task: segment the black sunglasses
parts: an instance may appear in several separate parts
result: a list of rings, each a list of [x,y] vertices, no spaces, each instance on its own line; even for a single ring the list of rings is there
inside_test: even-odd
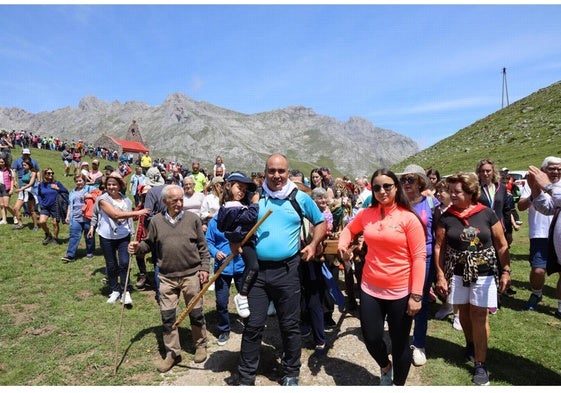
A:
[[[409,184],[413,184],[415,182],[416,178],[414,177],[403,177],[399,179],[402,184],[404,184],[408,183]]]
[[[54,175],[54,172],[47,172],[44,174],[49,175]]]
[[[382,185],[376,184],[372,186],[372,190],[377,193],[378,192],[380,192],[382,188],[387,192],[391,191],[394,186],[394,184],[392,183],[385,183]]]

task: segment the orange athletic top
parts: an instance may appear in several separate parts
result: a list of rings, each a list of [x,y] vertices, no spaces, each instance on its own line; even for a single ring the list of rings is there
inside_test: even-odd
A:
[[[352,221],[344,227],[339,239],[339,245],[348,247],[354,237],[362,230],[367,248],[363,270],[362,279],[366,287],[377,288],[388,293],[399,293],[404,289],[408,289],[408,293],[422,295],[426,266],[426,256],[425,233],[423,225],[415,214],[403,208],[394,205],[385,209],[385,216],[382,220],[381,206],[364,208],[360,210]]]

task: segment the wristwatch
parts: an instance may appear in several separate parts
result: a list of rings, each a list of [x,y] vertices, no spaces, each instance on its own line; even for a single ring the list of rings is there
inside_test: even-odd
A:
[[[416,302],[421,302],[422,298],[422,296],[417,294],[410,294],[410,298],[411,298]]]

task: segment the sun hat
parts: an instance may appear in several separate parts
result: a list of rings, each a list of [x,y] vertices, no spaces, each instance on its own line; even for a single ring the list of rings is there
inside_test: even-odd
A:
[[[126,190],[126,185],[124,180],[120,173],[116,171],[114,171],[106,177],[106,184],[108,179],[112,178],[118,181],[119,184],[122,191]]]
[[[22,154],[31,154],[30,150],[29,148],[25,148],[22,150]]]
[[[226,181],[229,182],[237,182],[244,183],[248,185],[248,190],[252,192],[256,190],[256,184],[243,173],[241,172],[233,172],[227,177]]]
[[[145,184],[154,187],[154,186],[163,185],[165,182],[165,180],[158,168],[154,167],[151,167],[151,168],[147,170],[146,175]]]
[[[84,161],[84,162],[81,163],[81,166],[89,166],[89,163]]]
[[[420,181],[419,182],[422,191],[428,187],[429,181],[426,175],[425,170],[420,166],[415,164],[411,164],[407,166],[406,166],[403,172],[396,175],[398,176],[402,176],[408,174],[414,174],[418,176]]]
[[[210,185],[214,185],[217,184],[222,183],[224,182],[224,178],[221,176],[214,176],[210,182]]]

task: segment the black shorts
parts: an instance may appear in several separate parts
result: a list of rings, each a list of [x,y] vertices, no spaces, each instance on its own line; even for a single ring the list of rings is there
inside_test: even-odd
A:
[[[9,190],[6,190],[5,186],[4,184],[0,184],[0,197],[5,197],[9,196]]]

